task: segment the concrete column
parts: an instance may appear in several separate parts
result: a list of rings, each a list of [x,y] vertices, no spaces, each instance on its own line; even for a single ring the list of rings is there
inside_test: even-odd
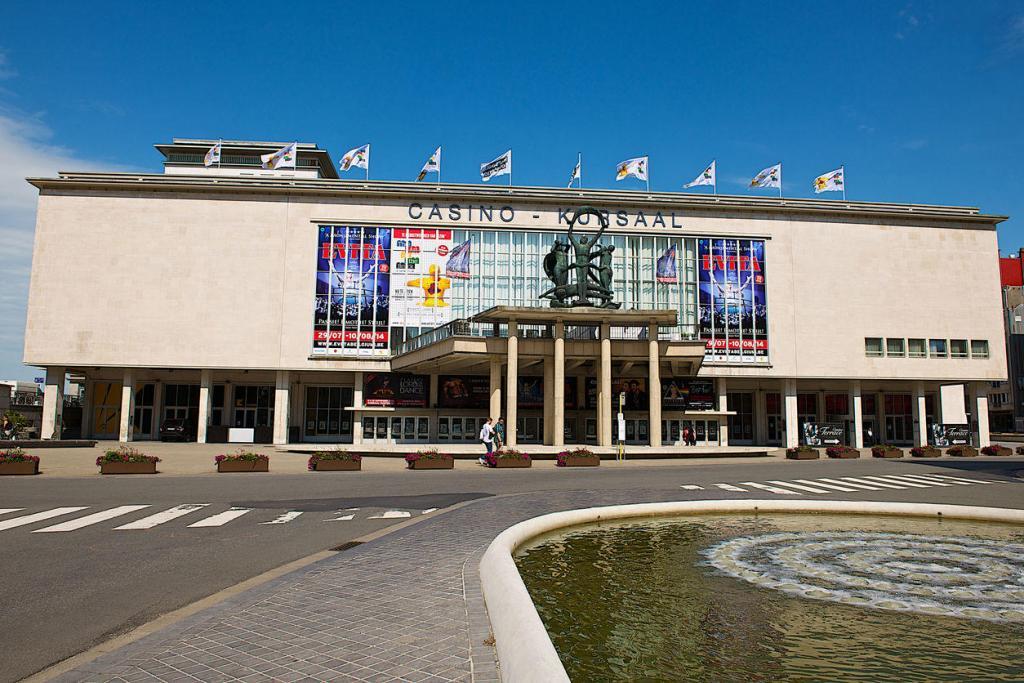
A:
[[[353,445],[361,445],[363,442],[363,435],[362,414],[361,409],[363,405],[363,372],[357,370],[354,374],[353,401]]]
[[[120,417],[119,442],[127,442],[133,440],[134,414],[134,407],[135,381],[133,369],[125,369],[123,378]]]
[[[853,421],[853,433],[852,445],[856,448],[863,448],[863,423],[862,406],[861,383],[858,379],[851,382],[850,395],[850,403]]]
[[[554,325],[553,381],[554,403],[552,412],[545,414],[551,416],[552,428],[552,446],[564,446],[565,406],[565,361],[564,338],[564,324],[561,320]]]
[[[754,414],[755,418],[754,425],[754,441],[755,445],[767,445],[767,409],[766,394],[765,390],[758,388],[754,393]]]
[[[972,407],[975,427],[973,431],[976,447],[981,448],[991,445],[989,426],[988,403],[987,389],[986,385],[979,383],[971,383]]]
[[[788,379],[784,381],[783,393],[784,405],[784,417],[786,425],[786,440],[785,447],[792,448],[799,446],[799,434],[798,411],[796,380]]]
[[[651,446],[662,447],[662,442],[661,420],[662,416],[662,391],[660,377],[660,353],[658,341],[658,323],[650,323],[648,327],[649,345],[649,386],[648,390],[649,402],[649,442]]]
[[[199,395],[199,401],[197,421],[197,443],[207,443],[207,435],[211,412],[212,386],[212,371],[208,369],[202,369],[201,373]]]
[[[42,421],[40,433],[40,438],[59,440],[62,434],[62,416],[64,397],[64,390],[66,370],[64,366],[46,367],[45,383],[43,402]]]
[[[913,403],[910,408],[913,414],[913,445],[928,445],[928,409],[925,403],[925,383],[919,380],[913,383]]]
[[[438,373],[433,373],[429,376],[427,404],[430,409],[436,409],[437,405],[438,385]]]
[[[716,380],[716,392],[719,412],[723,413],[728,410],[728,389],[727,378],[719,376]],[[719,435],[720,445],[725,446],[729,446],[729,436],[728,417],[723,415],[719,420]]]
[[[600,333],[601,362],[598,392],[598,406],[599,446],[613,446],[612,385],[612,370],[610,328],[610,323],[602,323]]]
[[[506,381],[506,444],[514,448],[517,444],[517,433],[518,367],[518,324],[514,320],[508,322],[507,358]]]
[[[83,388],[85,393],[82,405],[82,438],[87,439],[92,437],[93,430],[94,408],[94,400],[93,396],[95,383],[87,378]]]
[[[544,404],[543,415],[543,427],[542,442],[547,445],[553,445],[552,427],[553,423],[552,416],[554,408],[554,365],[553,358],[545,356],[543,360],[543,400]]]
[[[290,372],[286,370],[278,370],[276,374],[273,444],[278,445],[288,444],[288,439],[290,408],[289,402],[290,396]]]
[[[153,437],[158,439],[160,426],[162,425],[163,419],[164,385],[163,381],[154,381],[153,414]]]
[[[496,419],[502,415],[501,378],[502,363],[500,358],[491,358],[489,368],[490,372],[489,381],[489,395],[490,399],[488,416]]]

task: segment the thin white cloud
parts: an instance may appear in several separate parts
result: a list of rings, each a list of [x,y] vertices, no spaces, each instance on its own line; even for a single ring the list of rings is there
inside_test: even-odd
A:
[[[0,149],[4,150],[5,163],[0,164],[0,261],[3,265],[4,285],[0,292],[0,378],[32,378],[36,372],[22,365],[24,329],[33,244],[36,206],[38,191],[25,181],[25,177],[54,175],[61,170],[114,170],[107,164],[84,159],[69,149],[51,144],[52,132],[44,123],[41,115],[0,108]]]
[[[899,145],[903,149],[916,151],[922,149],[928,145],[928,139],[918,138],[905,141]]]
[[[10,64],[7,53],[5,50],[0,49],[0,80],[4,80],[12,78],[17,75],[17,73]]]

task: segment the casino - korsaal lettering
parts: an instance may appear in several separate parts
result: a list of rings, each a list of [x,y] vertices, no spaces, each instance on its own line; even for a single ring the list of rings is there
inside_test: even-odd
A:
[[[432,204],[410,203],[408,207],[408,215],[410,219],[420,221],[435,221],[447,223],[492,223],[498,221],[505,223],[515,222],[517,212],[514,207],[507,205],[502,206],[469,204]],[[668,228],[682,228],[681,217],[674,212],[664,213],[660,211],[653,212],[617,210],[615,211],[601,210],[610,225],[619,227]],[[574,208],[558,208],[557,213],[559,225],[568,225]],[[576,224],[586,226],[593,220],[596,224],[597,218],[584,214]]]

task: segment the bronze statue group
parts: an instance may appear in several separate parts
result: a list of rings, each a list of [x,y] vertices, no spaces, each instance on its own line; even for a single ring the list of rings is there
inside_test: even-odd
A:
[[[612,258],[615,247],[611,245],[600,245],[599,240],[608,227],[608,219],[594,207],[580,207],[569,221],[568,242],[557,238],[543,262],[544,271],[554,286],[539,297],[549,299],[551,307],[595,306],[601,308],[617,309],[622,304],[614,303]],[[591,237],[574,235],[575,222],[583,215],[595,215],[602,225],[595,236]],[[575,270],[575,282],[569,283],[569,273]],[[572,249],[574,262],[570,264],[570,248]]]

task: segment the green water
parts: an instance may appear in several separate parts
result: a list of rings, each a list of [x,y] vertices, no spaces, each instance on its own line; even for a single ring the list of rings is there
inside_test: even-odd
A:
[[[695,517],[578,527],[536,540],[516,554],[520,571],[566,669],[573,681],[1024,681],[1024,625],[864,607],[794,596],[729,576],[710,565],[705,550],[727,539],[783,532],[886,532],[996,540],[1000,543],[1024,543],[1020,527],[926,520],[798,515]],[[951,562],[934,561],[931,565],[938,573],[955,571]],[[1024,586],[1024,575],[1014,579]]]

